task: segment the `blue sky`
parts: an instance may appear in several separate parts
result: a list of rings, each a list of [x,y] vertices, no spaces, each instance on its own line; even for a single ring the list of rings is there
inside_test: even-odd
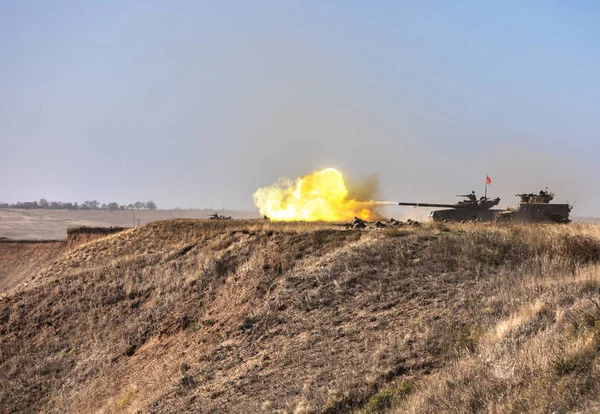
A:
[[[401,201],[452,201],[455,193],[481,189],[486,174],[493,176],[491,194],[502,197],[504,205],[517,203],[514,193],[548,187],[557,193],[557,201],[578,201],[575,215],[599,215],[600,192],[594,193],[600,174],[597,158],[600,149],[600,4],[594,1],[410,2],[286,1],[231,2],[123,1],[87,2],[0,1],[0,200],[12,201],[44,198],[79,201],[91,198],[124,202],[153,199],[162,207],[222,207],[251,210],[253,191],[283,176],[294,177],[325,166],[339,167],[351,178],[377,174],[382,198]]]

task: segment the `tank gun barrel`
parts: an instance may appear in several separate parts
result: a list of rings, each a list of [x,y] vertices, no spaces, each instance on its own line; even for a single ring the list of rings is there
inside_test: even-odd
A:
[[[401,202],[397,205],[403,206],[424,207],[429,207],[450,208],[454,208],[457,206],[452,204],[447,204],[427,203],[411,203]]]
[[[401,202],[397,205],[404,206],[422,207],[445,208],[465,210],[487,210],[499,204],[500,200],[498,197],[492,200],[482,197],[480,200],[472,199],[464,201],[461,201],[455,204],[435,203],[413,203]]]

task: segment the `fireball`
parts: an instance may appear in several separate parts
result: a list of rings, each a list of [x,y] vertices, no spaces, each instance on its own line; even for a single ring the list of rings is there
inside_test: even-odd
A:
[[[376,201],[359,201],[352,199],[348,199],[348,191],[342,174],[334,168],[326,168],[299,178],[294,181],[287,179],[280,179],[278,183],[257,190],[253,196],[254,202],[261,215],[265,215],[275,221],[347,221],[357,217],[367,220],[375,219],[378,215],[373,211]]]

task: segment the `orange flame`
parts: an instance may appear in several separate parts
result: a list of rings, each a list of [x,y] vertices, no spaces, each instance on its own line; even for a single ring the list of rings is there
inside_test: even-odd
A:
[[[261,215],[267,215],[271,220],[284,221],[346,221],[358,217],[367,220],[375,219],[377,215],[372,209],[377,203],[373,201],[359,201],[348,198],[348,191],[342,174],[334,168],[326,168],[299,178],[294,181],[283,179],[277,183],[270,186],[258,189],[253,196],[255,204]]]

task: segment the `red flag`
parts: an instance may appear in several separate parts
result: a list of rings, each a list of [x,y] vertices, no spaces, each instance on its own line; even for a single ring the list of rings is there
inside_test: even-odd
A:
[[[489,185],[491,184],[491,178],[488,176],[486,176],[486,184]]]

